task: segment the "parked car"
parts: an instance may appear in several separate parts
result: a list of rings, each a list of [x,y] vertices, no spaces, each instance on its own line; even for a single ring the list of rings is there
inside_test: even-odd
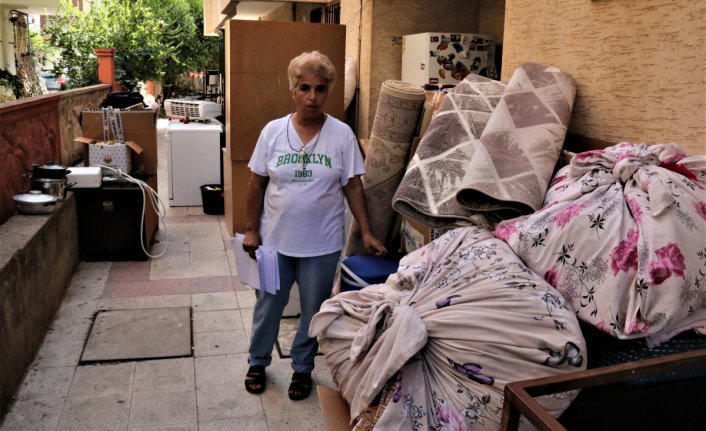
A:
[[[41,74],[45,82],[48,92],[55,92],[67,89],[67,84],[65,78],[60,74],[56,74],[51,70],[42,70]]]

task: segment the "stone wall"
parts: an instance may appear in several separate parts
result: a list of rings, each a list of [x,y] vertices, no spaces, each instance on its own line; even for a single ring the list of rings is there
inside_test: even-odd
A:
[[[507,0],[504,39],[502,79],[507,80],[520,63],[530,61],[556,66],[571,74],[577,81],[577,95],[570,124],[570,132],[593,138],[616,142],[625,141],[650,143],[675,142],[691,153],[705,154],[706,145],[706,5],[704,1],[682,0],[594,1],[549,0],[539,2],[529,0]]]
[[[67,286],[78,262],[78,232],[76,206],[73,194],[69,193],[67,199],[58,204],[54,212],[48,215],[20,215],[12,217],[0,227],[0,365],[0,418],[6,411],[10,401],[40,345],[50,323],[61,302]]]
[[[97,108],[110,90],[110,85],[97,85],[45,95],[0,104],[0,158],[2,165],[0,172],[0,225],[16,212],[12,198],[15,193],[26,191],[30,185],[22,176],[29,171],[34,163],[43,164],[49,161],[65,165],[71,164],[81,157],[83,152],[83,145],[74,143],[73,139],[81,135],[79,116],[82,109]]]

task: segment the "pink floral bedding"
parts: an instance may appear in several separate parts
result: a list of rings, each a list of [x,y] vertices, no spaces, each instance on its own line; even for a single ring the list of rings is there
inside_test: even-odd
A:
[[[659,343],[688,328],[706,326],[706,166],[706,156],[687,157],[675,144],[650,145],[624,143],[602,150],[581,153],[557,173],[545,198],[544,207],[534,214],[502,222],[494,232],[496,237],[506,240],[524,262],[562,293],[581,319],[619,338],[649,337],[648,342]]]
[[[351,417],[355,418],[372,402],[390,379],[395,382],[395,390],[375,428],[383,430],[498,430],[502,410],[504,386],[509,382],[586,369],[585,344],[576,316],[559,293],[540,277],[528,270],[506,243],[493,237],[489,231],[476,227],[467,227],[453,230],[403,258],[397,273],[390,276],[384,284],[373,285],[359,291],[346,292],[326,301],[311,323],[310,336],[317,336],[343,396],[351,405]],[[540,402],[554,415],[559,415],[569,404],[576,393],[563,393],[540,398]]]

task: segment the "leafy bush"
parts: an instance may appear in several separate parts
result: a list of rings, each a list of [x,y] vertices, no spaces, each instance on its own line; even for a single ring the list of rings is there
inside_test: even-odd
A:
[[[134,90],[141,81],[173,82],[175,77],[190,70],[198,70],[205,66],[217,64],[218,39],[214,38],[205,39],[202,35],[202,6],[197,0],[109,0],[94,3],[89,13],[85,14],[72,5],[69,0],[60,0],[61,4],[54,20],[43,29],[52,44],[62,49],[62,55],[55,65],[56,69],[64,70],[71,87],[79,87],[98,83],[97,62],[93,48],[115,48],[116,80],[121,81],[128,90]]]

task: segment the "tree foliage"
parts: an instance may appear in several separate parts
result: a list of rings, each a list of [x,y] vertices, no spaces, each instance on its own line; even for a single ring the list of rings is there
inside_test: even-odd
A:
[[[196,0],[106,0],[100,3],[94,3],[89,13],[85,14],[70,4],[70,0],[60,0],[61,4],[54,20],[45,27],[44,31],[49,37],[50,43],[64,50],[54,69],[64,70],[71,86],[84,86],[97,83],[97,61],[93,48],[115,48],[116,79],[129,89],[134,89],[140,81],[152,80],[164,83],[174,82],[176,76],[192,70],[201,70],[205,67],[217,64],[218,41],[214,38],[203,38],[202,33],[202,5]]]

